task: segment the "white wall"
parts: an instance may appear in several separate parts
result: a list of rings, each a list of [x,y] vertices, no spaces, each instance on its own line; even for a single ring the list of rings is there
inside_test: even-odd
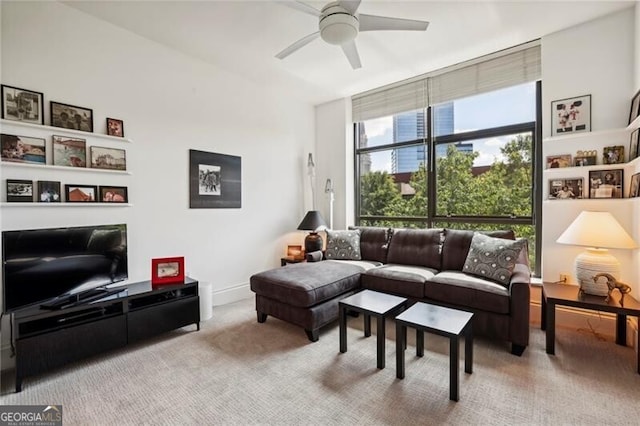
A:
[[[84,207],[36,208],[11,207],[2,209],[1,226],[3,230],[123,222],[128,223],[130,281],[149,280],[151,257],[185,256],[187,270],[195,279],[213,282],[215,305],[249,295],[248,280],[251,274],[278,265],[288,242],[298,242],[305,236],[294,232],[305,211],[306,155],[314,149],[314,107],[295,100],[292,94],[276,93],[213,66],[187,56],[56,2],[2,2],[2,83],[43,92],[45,97],[45,119],[48,124],[49,100],[93,108],[95,132],[105,133],[105,116],[124,119],[125,135],[134,140],[127,148],[127,160],[132,176],[106,179],[103,175],[62,171],[47,177],[67,183],[128,184],[131,208]],[[188,209],[188,149],[240,156],[242,160],[242,209]],[[40,179],[43,174],[52,172],[2,166],[2,181],[8,178]]]
[[[632,8],[542,37],[543,136],[550,136],[551,118],[550,104],[554,100],[591,94],[591,120],[593,132],[622,128],[627,126],[631,98],[635,92],[634,64],[635,12]],[[633,200],[593,200],[543,201],[542,268],[543,279],[547,281],[557,281],[561,272],[573,274],[573,259],[581,252],[581,248],[556,244],[556,240],[582,210],[610,210],[626,230],[632,234],[638,216],[633,214]],[[598,149],[599,163],[601,163],[602,147],[619,144],[628,147],[629,142],[628,135],[622,132],[586,134],[582,139],[545,141],[543,145],[543,156],[562,153],[575,155],[578,149]],[[612,250],[612,254],[622,262],[621,280],[631,283],[638,267],[637,256],[632,251]],[[584,170],[572,169],[567,172],[583,178],[586,186],[588,176]],[[624,190],[627,194],[631,175],[625,168]],[[543,198],[547,193],[548,173],[543,178]]]
[[[354,223],[354,175],[353,125],[351,118],[351,100],[346,98],[316,106],[316,149],[318,161],[317,168],[317,205],[329,225],[330,211],[330,197],[324,193],[326,180],[330,178],[334,184],[334,229],[344,229]]]

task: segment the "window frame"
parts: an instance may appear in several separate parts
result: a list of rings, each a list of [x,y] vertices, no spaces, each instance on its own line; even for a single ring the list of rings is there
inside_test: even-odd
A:
[[[368,147],[360,148],[359,133],[361,123],[353,123],[354,137],[354,144],[355,224],[360,226],[363,221],[384,221],[422,224],[426,228],[432,228],[435,222],[508,225],[530,225],[534,227],[535,237],[535,263],[531,268],[535,276],[540,276],[541,268],[541,245],[542,175],[540,167],[542,159],[542,111],[541,80],[535,81],[535,106],[536,116],[535,121],[508,125],[469,132],[437,136],[432,136],[433,113],[431,105],[424,109],[425,116],[425,137],[413,140]],[[511,134],[530,132],[532,137],[531,168],[532,177],[531,216],[499,216],[437,215],[436,146],[445,143],[461,142]],[[361,215],[361,182],[360,167],[361,155],[371,153],[420,145],[424,146],[426,156],[427,190],[427,204],[424,216],[393,216]]]

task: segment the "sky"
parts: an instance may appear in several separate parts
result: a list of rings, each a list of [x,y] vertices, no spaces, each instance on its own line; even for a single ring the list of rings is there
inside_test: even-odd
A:
[[[454,101],[454,133],[459,133],[519,123],[535,121],[535,83],[532,82]],[[392,116],[365,121],[365,128],[368,138],[368,147],[377,146],[393,142],[393,127]],[[495,160],[501,158],[500,148],[509,141],[510,137],[500,137],[473,141],[475,151],[481,152],[474,162],[474,166],[481,166],[493,164]],[[371,153],[372,171],[384,171],[391,172],[391,151]]]

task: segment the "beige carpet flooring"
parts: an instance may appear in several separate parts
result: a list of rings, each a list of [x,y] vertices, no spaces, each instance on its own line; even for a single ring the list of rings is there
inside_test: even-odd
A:
[[[214,308],[214,318],[204,323],[198,333],[192,325],[132,347],[80,362],[44,375],[26,379],[21,393],[0,396],[0,404],[63,404],[64,425],[189,424],[279,424],[292,425],[359,424],[363,425],[444,424],[505,425],[521,424],[574,425],[640,424],[640,375],[635,373],[634,351],[599,339],[592,333],[561,329],[557,333],[556,356],[546,355],[544,347],[544,333],[533,325],[531,329],[531,343],[522,357],[511,356],[506,345],[476,338],[473,375],[461,373],[460,402],[449,401],[448,342],[445,338],[426,334],[425,358],[415,358],[415,334],[410,332],[406,360],[406,379],[395,379],[395,330],[388,324],[386,352],[387,367],[381,371],[376,368],[375,335],[365,339],[362,335],[362,317],[349,319],[347,354],[339,354],[337,323],[323,330],[318,343],[310,343],[301,329],[270,317],[265,324],[257,324],[252,298],[236,303]]]

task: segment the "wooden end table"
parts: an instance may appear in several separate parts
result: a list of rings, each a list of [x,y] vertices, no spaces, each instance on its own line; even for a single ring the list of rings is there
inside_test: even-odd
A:
[[[306,258],[297,258],[290,256],[284,256],[286,257],[281,257],[281,266],[286,266],[284,265],[290,264],[301,263],[306,262]]]
[[[395,313],[404,309],[407,302],[406,298],[399,297],[366,289],[362,291],[339,301],[340,352],[343,353],[347,352],[347,335],[346,331],[347,317],[347,311],[362,312],[364,317],[364,336],[368,338],[371,334],[371,316],[377,317],[377,368],[381,369],[385,368],[385,317]]]
[[[629,294],[625,295],[622,305],[619,291],[614,291],[609,301],[605,303],[605,297],[584,294],[580,295],[578,286],[563,284],[543,282],[542,287],[541,314],[541,329],[546,331],[546,353],[555,355],[555,305],[561,305],[606,312],[616,313],[616,343],[626,347],[627,315],[636,316],[640,322],[640,303]],[[640,374],[640,350],[637,351],[636,368],[638,374]],[[636,348],[640,343],[640,333],[637,334]]]

